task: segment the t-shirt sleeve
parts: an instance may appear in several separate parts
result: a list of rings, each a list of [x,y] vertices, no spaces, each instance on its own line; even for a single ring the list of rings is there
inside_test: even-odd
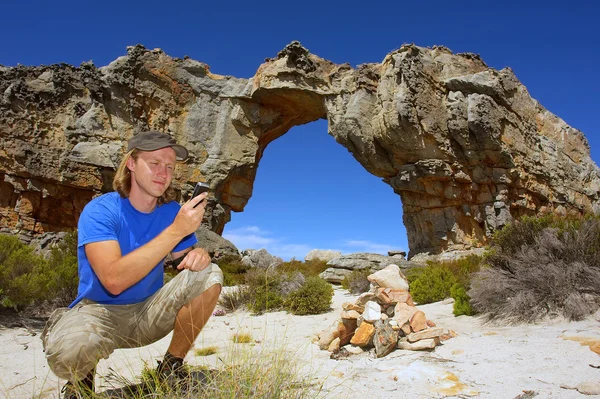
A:
[[[89,243],[102,241],[113,240],[118,241],[118,217],[114,211],[101,202],[96,201],[92,201],[85,207],[80,216],[78,224],[78,247]]]
[[[195,233],[191,233],[191,234],[183,238],[175,247],[172,252],[178,252],[186,249],[191,247],[197,243],[197,237],[196,239]]]

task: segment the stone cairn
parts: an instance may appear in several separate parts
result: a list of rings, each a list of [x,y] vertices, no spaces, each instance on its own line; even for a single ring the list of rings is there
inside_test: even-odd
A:
[[[433,350],[441,341],[454,337],[455,333],[436,326],[434,322],[427,319],[423,311],[417,309],[410,295],[408,281],[396,264],[391,264],[383,269],[368,276],[371,286],[371,290],[360,295],[354,303],[347,302],[343,304],[341,316],[332,326],[317,335],[318,343],[320,349],[332,352],[332,358],[339,358],[338,354],[352,355],[362,353],[374,347],[375,356],[379,358],[387,355],[397,348],[404,350]]]

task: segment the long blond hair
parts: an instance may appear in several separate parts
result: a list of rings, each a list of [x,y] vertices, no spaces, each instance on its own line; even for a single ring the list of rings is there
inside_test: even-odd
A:
[[[113,189],[119,193],[123,199],[129,197],[131,189],[131,172],[127,166],[127,162],[131,157],[135,162],[138,159],[140,150],[134,149],[125,154],[119,166],[113,179]],[[172,201],[176,199],[176,192],[171,183],[160,198],[159,196],[157,204],[159,206]]]

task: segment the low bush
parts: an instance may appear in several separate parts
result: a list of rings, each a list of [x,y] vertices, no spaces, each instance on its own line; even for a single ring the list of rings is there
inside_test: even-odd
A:
[[[409,280],[410,292],[414,301],[420,304],[425,304],[439,301],[451,296],[451,287],[458,282],[457,277],[453,274],[451,270],[441,263],[431,263],[420,269],[415,268],[411,269],[406,273]]]
[[[296,314],[313,314],[328,310],[331,302],[332,294],[328,297],[323,297],[324,287],[328,288],[333,292],[329,283],[312,274],[317,272],[321,266],[317,267],[315,262],[309,267],[299,270],[291,267],[295,261],[285,263],[283,267],[253,268],[244,273],[244,284],[239,285],[237,289],[229,290],[222,295],[219,304],[227,311],[232,311],[244,307],[257,314],[265,312],[285,309],[291,312],[299,312]],[[297,306],[293,303],[298,301]]]
[[[244,277],[246,272],[252,268],[244,264],[243,265],[240,258],[229,255],[225,255],[217,260],[216,262],[222,271],[224,275],[224,286],[233,286],[241,284],[244,282]]]
[[[473,274],[479,270],[483,261],[482,256],[472,255],[452,261],[440,262],[430,262],[424,267],[412,268],[407,271],[406,276],[409,281],[411,295],[415,302],[422,304],[434,302],[451,297],[455,300],[453,307],[453,312],[456,316],[461,315],[473,315],[475,312],[471,307],[467,293],[470,286],[470,280]]]
[[[248,304],[251,300],[252,294],[248,286],[244,285],[233,287],[230,289],[224,289],[219,298],[219,304],[224,310],[228,312],[232,312],[242,308]]]
[[[341,285],[343,288],[349,290],[351,294],[357,295],[369,291],[370,287],[370,283],[367,278],[372,272],[368,269],[366,270],[354,270],[342,280]]]
[[[303,262],[294,259],[283,263],[277,266],[277,269],[283,272],[298,272],[302,273],[305,277],[313,276],[317,276],[328,268],[327,261],[322,260],[318,259],[314,259]]]
[[[19,241],[18,238],[5,235],[0,235],[0,248],[2,263],[0,263],[0,287],[1,293],[0,305],[4,307],[19,310],[43,301],[49,293],[48,287],[51,275],[47,260],[42,257],[35,254],[33,248]]]
[[[49,267],[52,271],[53,278],[49,282],[49,292],[52,293],[51,298],[52,307],[66,307],[76,298],[79,284],[78,273],[77,242],[77,232],[69,232],[59,244],[51,249],[49,260]]]
[[[591,217],[581,218],[560,218],[548,216],[543,218],[525,218],[510,225],[495,235],[492,244],[492,250],[485,260],[488,266],[476,274],[468,292],[474,310],[483,314],[489,320],[499,320],[510,323],[535,322],[545,317],[561,315],[571,320],[579,320],[596,311],[600,305],[600,222],[598,218]]]
[[[48,258],[35,254],[33,248],[23,243],[15,237],[0,234],[0,306],[20,311],[33,308],[38,313],[61,306],[67,306],[76,296],[78,283],[77,258],[77,234],[73,232],[66,235],[64,239],[56,246],[52,248]]]
[[[291,293],[285,298],[284,305],[286,310],[296,315],[319,314],[328,311],[330,308],[333,296],[333,288],[329,283],[317,276],[309,276],[306,280],[304,284],[297,290]]]
[[[453,305],[453,314],[456,316],[464,315],[471,316],[475,314],[475,313],[470,303],[470,298],[467,293],[467,288],[460,283],[457,283],[452,286],[451,291],[451,296],[455,301]]]

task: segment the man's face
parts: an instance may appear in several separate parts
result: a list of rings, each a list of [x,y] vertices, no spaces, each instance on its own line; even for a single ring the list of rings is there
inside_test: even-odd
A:
[[[153,197],[158,198],[164,193],[169,186],[172,180],[175,167],[176,157],[175,151],[170,146],[162,149],[148,152],[144,151],[140,152],[137,160],[129,159],[127,164],[132,174],[132,191],[136,185],[141,191],[146,193]]]

